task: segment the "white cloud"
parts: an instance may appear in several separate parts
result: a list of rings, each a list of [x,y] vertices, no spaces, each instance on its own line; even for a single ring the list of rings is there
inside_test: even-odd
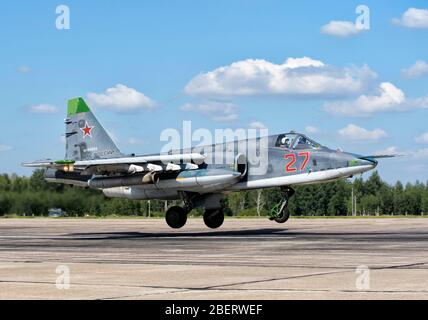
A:
[[[426,132],[415,138],[415,140],[417,143],[421,143],[425,144],[428,143],[428,132]]]
[[[323,62],[306,57],[302,58],[290,58],[281,64],[275,64],[265,60],[257,60],[251,59],[235,62],[228,66],[224,66],[209,72],[201,74],[193,78],[185,87],[185,91],[188,95],[209,98],[224,98],[240,96],[271,95],[278,95],[304,97],[342,97],[353,96],[361,93],[369,86],[376,75],[367,65],[360,68],[354,67],[338,68],[326,65]]]
[[[284,68],[293,69],[305,67],[322,67],[326,65],[321,61],[312,59],[308,57],[297,58],[293,58],[289,57],[283,65]]]
[[[99,94],[91,92],[87,94],[90,103],[100,107],[105,107],[113,110],[119,112],[123,112],[136,111],[142,109],[152,109],[156,107],[156,103],[151,99],[140,92],[132,88],[130,88],[122,84],[117,84],[116,86],[108,89],[103,93]]]
[[[381,155],[388,156],[400,154],[403,154],[403,152],[399,152],[396,146],[392,146],[385,149],[381,150],[380,150],[374,153],[374,155],[380,156]]]
[[[136,138],[132,137],[130,138],[129,138],[127,142],[129,143],[127,144],[134,145],[140,145],[144,144],[144,141],[141,139]]]
[[[0,152],[3,152],[8,151],[12,149],[12,147],[7,145],[1,144],[0,145]]]
[[[307,126],[305,129],[306,133],[310,134],[314,134],[319,132],[319,129],[317,127],[313,126]]]
[[[28,110],[30,113],[45,114],[57,113],[59,110],[56,106],[48,104],[38,104],[40,105],[36,105],[28,107]]]
[[[428,10],[426,9],[409,8],[409,9],[404,12],[401,18],[392,20],[395,24],[410,28],[428,28]]]
[[[427,159],[428,157],[428,148],[424,148],[413,150],[399,150],[396,146],[392,146],[382,150],[380,150],[374,153],[376,155],[397,155],[401,156],[403,160],[407,161],[410,160],[414,161],[415,160]]]
[[[349,124],[348,126],[338,131],[339,135],[343,138],[351,141],[358,142],[375,142],[383,138],[387,137],[386,132],[380,129],[375,129],[371,131],[353,124]]]
[[[428,159],[428,148],[425,148],[413,150],[403,150],[399,149],[395,146],[391,146],[384,150],[380,150],[374,153],[374,155],[394,155],[399,157],[394,160],[402,166],[399,167],[408,172],[419,172],[426,173],[428,169],[427,161]]]
[[[182,111],[191,112],[195,112],[200,113],[207,116],[215,121],[220,122],[230,122],[238,119],[238,106],[231,103],[207,102],[208,103],[193,104],[189,103],[182,106],[181,109]]]
[[[428,74],[428,65],[425,61],[419,60],[418,59],[413,65],[408,68],[402,69],[402,74],[406,77],[412,79],[418,78]]]
[[[325,110],[333,114],[348,116],[369,116],[381,112],[391,112],[406,111],[421,108],[428,108],[428,96],[426,97],[415,99],[407,99],[403,91],[393,85],[392,83],[386,82],[380,84],[377,90],[377,95],[361,95],[355,100],[347,101],[331,102],[324,105]]]
[[[21,66],[17,68],[17,71],[20,73],[25,73],[23,74],[31,72],[31,68],[27,66]]]
[[[250,122],[249,128],[254,129],[266,129],[267,127],[262,122],[256,121],[251,123]]]
[[[358,28],[355,24],[349,21],[330,21],[329,23],[323,26],[322,25],[321,31],[324,35],[325,34],[337,37],[345,38],[357,34],[363,30],[362,28]]]

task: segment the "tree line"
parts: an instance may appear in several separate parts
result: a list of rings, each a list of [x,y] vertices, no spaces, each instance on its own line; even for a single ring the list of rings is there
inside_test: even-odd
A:
[[[290,210],[292,215],[303,216],[339,216],[360,215],[428,215],[428,183],[415,182],[404,185],[399,181],[392,186],[381,180],[379,173],[375,172],[367,179],[357,178],[352,181],[344,180],[328,183],[296,187],[296,193],[290,202]],[[31,177],[4,174],[0,176],[0,216],[16,215],[23,216],[46,216],[51,208],[60,208],[70,216],[105,216],[109,215],[128,216],[162,216],[169,206],[180,204],[180,201],[147,200],[139,201],[123,199],[115,199],[105,198],[101,191],[84,189],[58,184],[49,184],[43,179],[44,170],[35,170]],[[267,216],[272,208],[282,200],[282,194],[279,188],[228,193],[224,198],[225,213],[229,216]],[[192,215],[200,215],[204,212],[198,209],[193,211]]]

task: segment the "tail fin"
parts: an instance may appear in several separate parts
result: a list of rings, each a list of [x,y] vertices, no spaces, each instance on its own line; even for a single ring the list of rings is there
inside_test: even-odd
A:
[[[71,160],[88,160],[108,158],[114,158],[122,156],[122,155],[118,148],[111,138],[98,121],[85,102],[82,98],[77,98],[68,101],[68,110],[67,119],[65,120],[66,126],[66,159]]]

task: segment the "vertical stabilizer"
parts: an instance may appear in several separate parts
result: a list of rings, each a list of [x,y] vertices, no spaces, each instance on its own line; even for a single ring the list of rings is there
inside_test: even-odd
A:
[[[122,155],[118,148],[111,138],[93,114],[83,98],[78,98],[69,100],[67,118],[65,121],[66,125],[66,159],[71,160],[88,160],[108,158],[116,158],[122,156]]]

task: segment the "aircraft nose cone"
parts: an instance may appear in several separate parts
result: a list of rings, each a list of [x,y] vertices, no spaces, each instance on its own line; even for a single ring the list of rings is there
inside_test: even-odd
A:
[[[362,157],[360,157],[356,159],[358,161],[359,165],[364,166],[371,166],[372,168],[376,168],[379,162],[374,159]]]
[[[358,166],[369,166],[371,170],[372,169],[376,167],[377,167],[378,163],[375,159],[368,157],[361,156],[356,154],[348,154],[351,155],[351,159],[348,161],[348,165],[351,167]]]

